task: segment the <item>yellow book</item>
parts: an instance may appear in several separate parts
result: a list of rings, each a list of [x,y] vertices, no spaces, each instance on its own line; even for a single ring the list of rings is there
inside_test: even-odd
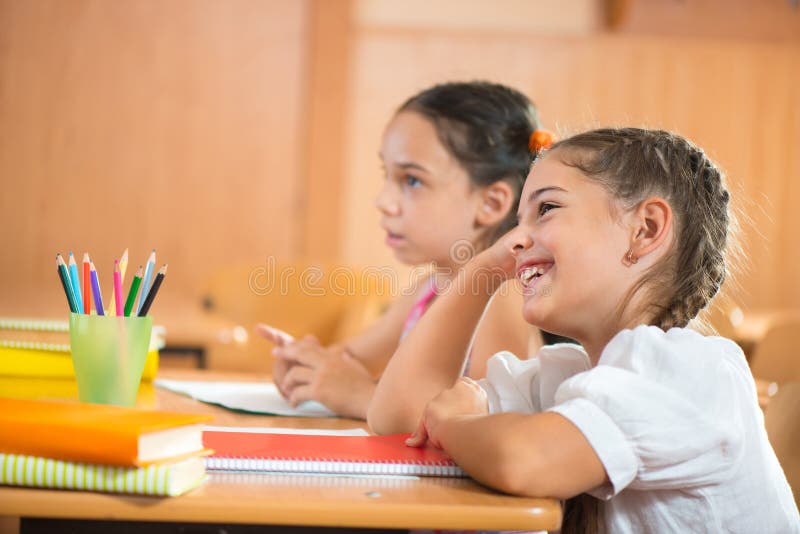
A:
[[[74,378],[74,370],[71,359],[69,341],[69,324],[65,321],[26,319],[0,318],[0,376],[46,377],[55,378]],[[149,349],[143,372],[142,381],[149,382],[155,378],[158,368],[159,350],[164,344],[163,327],[154,326]]]
[[[74,378],[45,377],[35,376],[0,376],[0,397],[8,397],[22,399],[57,399],[78,401],[79,397],[77,383]],[[157,407],[155,386],[153,381],[141,383],[137,392],[136,403],[138,407],[153,409]]]

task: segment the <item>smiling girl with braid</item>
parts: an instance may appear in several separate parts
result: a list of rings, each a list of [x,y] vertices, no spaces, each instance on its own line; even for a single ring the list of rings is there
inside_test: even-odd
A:
[[[789,485],[769,443],[751,375],[741,349],[730,340],[702,335],[686,326],[711,301],[725,279],[729,224],[729,195],[720,171],[703,151],[678,135],[662,131],[627,128],[591,131],[560,141],[534,163],[521,195],[518,226],[472,260],[458,273],[462,289],[438,297],[385,370],[384,379],[397,381],[418,371],[427,355],[454,362],[449,376],[442,376],[442,392],[428,403],[409,445],[429,442],[442,448],[475,479],[487,485],[512,494],[569,499],[565,509],[564,532],[800,532],[800,521]],[[497,283],[497,277],[478,276],[488,270],[519,279],[524,288],[523,316],[529,323],[581,342],[541,348],[537,357],[523,361],[504,351],[488,360],[486,379],[457,378],[458,358]],[[370,424],[379,432],[388,430],[370,415]],[[379,383],[376,400],[383,395]]]

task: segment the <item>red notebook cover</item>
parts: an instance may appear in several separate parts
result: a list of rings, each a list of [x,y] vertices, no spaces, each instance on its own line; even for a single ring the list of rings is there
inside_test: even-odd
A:
[[[441,450],[430,446],[416,448],[405,445],[408,434],[381,436],[300,435],[236,432],[203,431],[203,442],[205,447],[212,449],[216,452],[206,459],[207,470],[282,472],[345,474],[405,475],[462,477],[467,475]]]

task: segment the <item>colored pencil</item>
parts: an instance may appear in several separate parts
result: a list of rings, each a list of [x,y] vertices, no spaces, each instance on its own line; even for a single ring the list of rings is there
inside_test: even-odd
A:
[[[88,315],[91,313],[91,293],[90,270],[90,259],[88,253],[84,253],[83,260],[83,305],[84,313]]]
[[[167,269],[167,264],[164,264],[162,268],[158,272],[148,293],[144,303],[137,316],[146,316],[150,308],[162,282],[165,276]]]
[[[104,310],[100,288],[98,276],[93,262],[90,262],[90,271],[93,294],[94,301],[97,315],[101,316],[104,315]]]
[[[80,278],[78,272],[77,265],[71,250],[69,253],[69,262],[68,266],[70,279],[78,310],[83,310],[84,307],[81,295],[81,291]]]
[[[60,253],[58,253],[56,258],[57,260],[57,268],[68,302],[71,313],[81,313],[77,305],[67,270],[67,267]]]
[[[156,251],[153,249],[147,261],[142,282],[136,312],[137,316],[146,297],[150,287],[151,280],[155,266],[156,256]]]
[[[122,301],[122,283],[119,262],[118,260],[115,260],[115,265],[113,277],[114,277],[114,298],[116,314],[118,316],[122,316],[123,312]]]
[[[125,317],[129,317],[133,308],[138,292],[142,279],[143,267],[140,265],[136,272],[131,284],[125,306],[124,313]]]
[[[121,284],[124,282],[128,260],[128,249],[126,248],[123,253],[119,260],[120,276]],[[109,309],[106,315],[120,315],[116,313],[116,307],[115,298],[113,295],[108,306]]]

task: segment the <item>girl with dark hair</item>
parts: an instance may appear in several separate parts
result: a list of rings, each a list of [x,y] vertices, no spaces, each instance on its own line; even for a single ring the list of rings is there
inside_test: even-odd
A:
[[[532,159],[529,144],[538,123],[537,111],[529,99],[519,92],[503,85],[481,82],[440,84],[417,94],[402,105],[385,128],[380,154],[384,168],[384,184],[376,200],[387,243],[399,261],[409,265],[432,264],[432,274],[413,294],[398,298],[380,320],[360,335],[337,346],[323,347],[312,337],[286,343],[267,327],[259,331],[277,344],[273,377],[280,390],[294,405],[306,400],[316,400],[340,415],[364,419],[378,379],[400,343],[429,306],[450,283],[458,268],[514,225],[519,196]],[[510,283],[506,292],[489,304],[484,319],[476,327],[472,344],[462,354],[459,372],[478,379],[484,375],[486,358],[503,347],[526,355],[532,333],[535,347],[541,344],[538,333],[520,319],[521,291]],[[417,393],[429,392],[429,398],[439,391],[420,388]]]

